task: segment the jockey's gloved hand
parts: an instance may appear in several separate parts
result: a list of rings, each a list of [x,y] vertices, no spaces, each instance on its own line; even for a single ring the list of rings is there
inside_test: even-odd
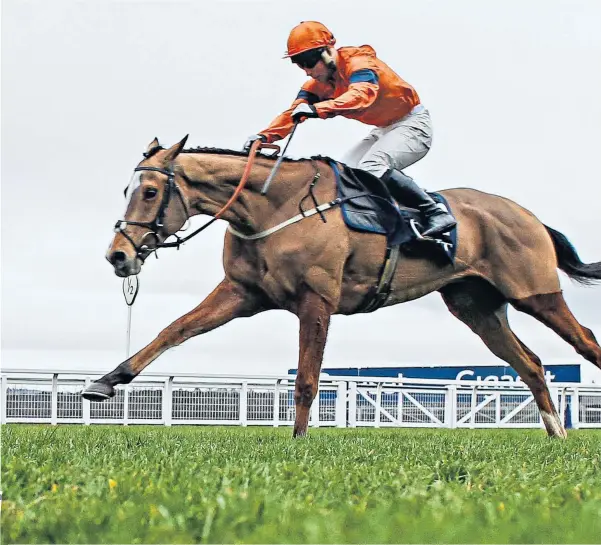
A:
[[[243,150],[247,152],[251,150],[250,149],[252,145],[256,140],[260,140],[265,143],[266,141],[267,143],[267,138],[265,135],[261,134],[254,134],[249,137],[244,145]]]
[[[315,106],[305,103],[301,103],[294,109],[291,115],[293,122],[301,122],[308,118],[315,118],[319,117]]]

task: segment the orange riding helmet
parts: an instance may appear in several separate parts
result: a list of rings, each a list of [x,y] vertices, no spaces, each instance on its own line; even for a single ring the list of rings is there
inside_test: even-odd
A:
[[[291,30],[287,43],[287,50],[284,58],[291,57],[310,50],[322,47],[328,47],[334,45],[336,40],[331,32],[321,23],[314,21],[303,21]]]

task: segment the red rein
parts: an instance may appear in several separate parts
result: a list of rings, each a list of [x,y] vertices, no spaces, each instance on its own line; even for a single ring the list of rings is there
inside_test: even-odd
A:
[[[233,194],[224,206],[215,214],[214,218],[219,219],[237,198],[246,185],[257,151],[261,148],[265,148],[276,149],[276,156],[280,149],[279,146],[271,144],[266,144],[258,139],[253,142],[249,152],[249,158],[239,183]]]

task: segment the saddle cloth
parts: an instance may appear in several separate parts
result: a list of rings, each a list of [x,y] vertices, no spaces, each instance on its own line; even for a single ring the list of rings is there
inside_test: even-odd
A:
[[[348,227],[355,230],[385,235],[389,246],[400,245],[405,253],[423,253],[427,248],[431,249],[436,245],[450,261],[454,263],[457,239],[457,227],[432,239],[421,239],[418,233],[422,226],[420,212],[410,208],[399,208],[383,181],[365,171],[352,168],[328,158],[329,163],[336,174],[337,196],[342,200],[341,207],[344,220]],[[429,192],[430,196],[438,203],[442,204],[448,212],[453,214],[447,201],[440,193]],[[426,241],[429,244],[419,244]]]

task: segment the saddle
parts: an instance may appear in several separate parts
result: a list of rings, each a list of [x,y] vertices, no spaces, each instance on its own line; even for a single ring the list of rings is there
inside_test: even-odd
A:
[[[456,227],[449,231],[433,237],[425,237],[421,235],[422,228],[420,211],[406,206],[394,199],[383,181],[370,173],[330,160],[330,164],[336,173],[337,195],[340,200],[343,217],[346,224],[351,229],[385,235],[389,246],[400,246],[404,252],[412,254],[424,252],[434,259],[441,257],[453,264],[456,252]],[[452,210],[443,196],[436,192],[429,192],[430,196],[452,215]]]
[[[402,250],[402,254],[429,258],[443,265],[454,262],[456,253],[457,227],[434,237],[422,237],[421,213],[416,209],[407,207],[395,200],[382,180],[363,170],[350,167],[329,158],[317,157],[327,160],[336,174],[337,194],[345,224],[352,230],[382,234],[387,238],[387,249],[378,284],[372,288],[363,307],[359,312],[372,312],[385,304],[390,292],[392,279]],[[452,215],[452,211],[445,198],[437,192],[429,192],[432,198]]]

